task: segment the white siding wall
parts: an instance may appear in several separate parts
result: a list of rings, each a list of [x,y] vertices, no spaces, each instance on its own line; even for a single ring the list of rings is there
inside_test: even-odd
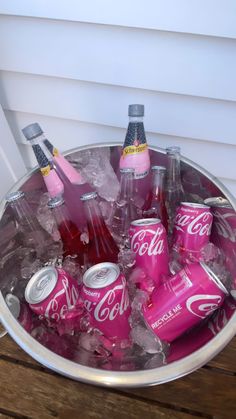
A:
[[[105,141],[123,141],[127,124],[127,108],[129,103],[144,103],[146,111],[145,124],[149,144],[164,147],[175,144],[181,145],[183,155],[197,162],[218,177],[236,195],[236,4],[235,0],[173,0],[121,1],[115,3],[109,0],[64,0],[60,1],[0,0],[0,100],[7,120],[27,168],[34,166],[35,162],[31,149],[21,134],[21,128],[29,123],[38,121],[49,137],[62,151],[79,145]]]

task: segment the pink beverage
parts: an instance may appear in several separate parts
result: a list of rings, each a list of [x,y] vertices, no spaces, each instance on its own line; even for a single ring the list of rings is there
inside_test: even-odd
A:
[[[226,259],[225,263],[226,267],[232,275],[234,284],[233,285],[234,289],[236,289],[236,262],[235,264],[236,256],[236,213],[232,206],[225,198],[219,197],[209,198],[203,201],[212,208],[211,209],[213,216],[213,222],[211,236],[211,241],[223,251],[225,255]]]
[[[149,304],[143,307],[143,315],[146,322],[157,336],[162,340],[170,343],[185,332],[197,324],[208,316],[219,307],[222,305],[225,297],[228,293],[226,289],[213,272],[202,262],[188,265],[173,277],[156,289],[151,296]]]
[[[81,292],[81,297],[84,301],[85,306],[92,319],[91,322],[93,326],[101,331],[108,338],[129,339],[130,327],[128,319],[131,311],[130,306],[128,293],[125,276],[120,271],[119,266],[113,263],[105,262],[95,265],[86,271],[83,278],[83,284]]]
[[[196,260],[200,255],[200,251],[209,241],[211,230],[213,216],[212,215],[209,206],[194,203],[182,202],[180,206],[177,211],[174,223],[173,240],[173,250],[182,255],[184,261],[186,254],[190,254],[194,256]]]
[[[19,299],[14,295],[10,293],[6,295],[5,300],[8,307],[12,314],[19,322],[24,329],[28,332],[32,331],[33,324],[32,317],[32,313],[28,306],[24,303],[21,303]]]
[[[51,266],[40,269],[36,274],[34,274],[28,283],[25,290],[25,298],[32,310],[38,315],[57,321],[66,317],[68,310],[72,312],[79,300],[79,287],[76,281],[63,270]],[[76,309],[74,314],[77,315]]]
[[[167,359],[168,363],[172,362],[189,355],[207,343],[222,330],[227,323],[235,312],[236,308],[236,304],[233,299],[228,297],[220,308],[214,312],[210,319],[206,322],[204,322],[197,327],[193,329],[186,334],[177,339],[171,344],[169,353]]]
[[[158,286],[164,277],[169,274],[168,257],[168,247],[166,230],[159,219],[155,218],[145,219],[132,221],[129,232],[131,241],[131,248],[136,254],[136,266],[144,270],[150,278],[154,281],[156,286]]]
[[[144,105],[136,105],[129,105],[129,109],[128,112],[130,119],[123,148],[122,153],[120,160],[120,169],[129,168],[133,168],[135,171],[135,178],[137,179],[145,177],[148,173],[150,168],[150,158],[145,133],[143,122],[144,110]]]

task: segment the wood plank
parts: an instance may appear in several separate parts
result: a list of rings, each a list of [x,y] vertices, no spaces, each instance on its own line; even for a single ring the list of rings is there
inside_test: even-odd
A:
[[[79,417],[88,418],[126,418],[132,419],[141,418],[147,414],[148,418],[179,419],[192,419],[196,416],[184,412],[162,407],[155,403],[151,403],[142,400],[130,398],[126,395],[115,392],[108,389],[99,388],[83,384],[55,375],[53,375],[27,368],[0,360],[1,380],[0,405],[2,409],[10,409],[17,414],[22,414],[31,418],[39,418],[48,419],[53,417],[64,418],[75,418]]]
[[[236,63],[234,57],[236,53],[236,41],[231,39],[206,37],[167,32],[161,32],[139,29],[133,29],[116,26],[91,24],[28,18],[19,18],[12,16],[0,16],[0,49],[1,63],[0,68],[9,71],[13,71],[44,75],[121,86],[126,86],[143,89],[225,100],[236,101],[236,87],[235,81]],[[135,63],[135,71],[130,63],[132,59]]]
[[[174,403],[177,408],[181,407],[187,409],[200,411],[207,415],[212,415],[216,418],[232,418],[232,412],[235,412],[236,406],[236,400],[235,396],[236,392],[236,377],[215,370],[202,368],[197,371],[180,379],[159,386],[140,389],[127,390],[127,393],[142,397],[151,401],[160,401],[164,403]]]
[[[236,131],[235,119],[236,109],[236,102],[220,101],[203,98],[154,92],[146,90],[84,82],[59,78],[39,76],[20,73],[1,71],[1,80],[0,93],[4,110],[18,111],[71,120],[104,125],[115,127],[127,128],[127,111],[129,103],[144,103],[146,112],[145,117],[145,127],[147,132],[156,133],[194,139],[203,140],[235,145]]]
[[[79,2],[76,0],[67,0],[67,2],[58,2],[58,0],[50,0],[50,2],[43,2],[39,0],[30,1],[30,0],[1,0],[0,7],[0,12],[11,15],[26,16],[94,23],[108,24],[162,30],[189,33],[205,34],[215,36],[236,37],[235,14],[235,4],[234,0],[223,0],[225,2],[213,0],[179,0],[164,0],[147,0],[145,3],[141,0],[120,1],[116,6],[108,0],[88,0],[85,2]]]

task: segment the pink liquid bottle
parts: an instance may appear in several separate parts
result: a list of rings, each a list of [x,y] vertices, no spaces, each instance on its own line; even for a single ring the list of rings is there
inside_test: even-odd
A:
[[[60,233],[63,244],[63,253],[64,257],[68,256],[72,256],[76,255],[76,258],[80,265],[84,265],[84,256],[86,252],[86,245],[83,241],[81,232],[76,225],[72,220],[71,216],[62,196],[57,197],[53,198],[48,202],[48,206],[52,211],[57,223],[58,229]]]
[[[125,168],[120,170],[121,177],[120,182],[120,192],[117,200],[114,204],[114,208],[112,224],[111,228],[112,232],[118,243],[122,246],[129,242],[129,230],[131,221],[132,221],[138,218],[137,208],[134,203],[134,168]]]
[[[102,262],[110,262],[117,263],[119,250],[106,225],[101,213],[97,200],[97,192],[91,192],[85,194],[80,197],[84,205],[84,211],[86,215],[88,232],[89,237],[88,250],[88,266]]]
[[[133,168],[135,172],[134,173],[135,183],[134,181],[135,193],[135,201],[137,206],[141,208],[144,202],[142,194],[145,190],[147,185],[147,175],[150,169],[150,158],[149,153],[144,127],[143,121],[144,113],[144,105],[137,104],[133,104],[128,107],[129,122],[127,131],[120,159],[120,169],[129,168]]]
[[[49,194],[52,197],[58,196],[59,194],[63,194],[64,190],[64,185],[54,168],[50,161],[47,157],[38,143],[37,138],[38,134],[32,129],[32,125],[25,127],[22,131],[27,140],[31,143],[34,153],[38,163],[46,186]]]
[[[152,172],[152,184],[151,189],[147,195],[143,209],[143,218],[159,218],[167,232],[168,230],[168,216],[165,202],[164,183],[165,176],[166,172],[166,168],[161,166],[152,166],[151,170]]]
[[[171,234],[173,230],[173,225],[177,207],[179,206],[181,202],[185,200],[185,195],[181,179],[180,156],[180,147],[174,146],[166,148],[167,156],[167,178],[165,191],[166,193],[166,199],[168,215],[169,223],[169,233]]]
[[[86,183],[85,186],[81,175],[58,151],[46,138],[39,124],[37,122],[29,125],[22,130],[26,138],[32,146],[35,153],[40,153],[39,150],[45,155],[58,178],[63,186],[63,192],[53,193],[53,196],[49,191],[51,198],[63,194],[72,218],[79,228],[83,225],[83,209],[79,199],[78,198],[84,193],[92,189]]]
[[[23,235],[23,243],[25,246],[36,250],[36,251],[39,256],[44,253],[46,246],[50,246],[53,241],[48,233],[42,228],[32,210],[25,197],[24,192],[20,191],[18,191],[7,194],[6,199],[7,204],[11,207],[15,220],[19,229]]]

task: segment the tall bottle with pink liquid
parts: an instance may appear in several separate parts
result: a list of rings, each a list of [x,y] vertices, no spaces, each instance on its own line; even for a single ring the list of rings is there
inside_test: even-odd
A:
[[[149,172],[150,168],[150,158],[149,153],[144,127],[143,121],[144,113],[144,105],[137,104],[133,104],[128,107],[129,122],[127,131],[120,159],[120,169],[129,168],[133,168],[134,170],[135,185],[136,199],[138,197],[137,193],[141,191],[145,190],[146,177]],[[136,200],[138,207],[142,207],[143,202],[138,203]]]

